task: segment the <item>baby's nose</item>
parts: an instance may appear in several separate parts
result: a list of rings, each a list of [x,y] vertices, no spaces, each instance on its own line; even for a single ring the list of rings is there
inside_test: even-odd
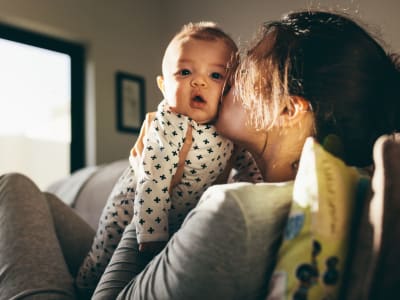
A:
[[[207,85],[206,80],[202,77],[204,76],[197,76],[195,77],[194,77],[191,83],[192,83],[192,86],[199,87],[205,87]]]

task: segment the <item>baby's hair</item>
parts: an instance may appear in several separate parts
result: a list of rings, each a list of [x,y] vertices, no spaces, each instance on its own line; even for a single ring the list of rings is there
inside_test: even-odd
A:
[[[228,91],[232,83],[232,76],[234,73],[238,64],[239,56],[238,52],[238,48],[236,44],[232,38],[218,26],[215,22],[207,21],[202,21],[198,22],[191,22],[184,25],[182,27],[174,36],[170,42],[167,48],[174,43],[186,39],[194,39],[206,41],[216,41],[220,40],[224,43],[231,53],[230,59],[227,65],[228,72],[226,85],[224,89],[224,94]]]
[[[182,27],[174,36],[170,42],[167,48],[172,44],[179,41],[184,39],[191,38],[206,41],[215,41],[219,40],[223,41],[232,54],[232,59],[231,59],[229,68],[233,70],[237,63],[238,48],[236,44],[232,38],[219,27],[215,22],[206,21],[194,22],[196,23],[191,22],[184,25]]]
[[[238,47],[231,37],[220,28],[216,23],[208,21],[201,21],[195,23],[191,22],[184,25],[181,29],[174,37],[171,42],[182,39],[187,37],[202,40],[209,41],[222,40],[233,53],[235,53],[238,51]]]

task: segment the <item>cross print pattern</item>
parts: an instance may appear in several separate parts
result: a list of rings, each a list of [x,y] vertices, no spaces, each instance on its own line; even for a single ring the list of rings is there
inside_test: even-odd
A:
[[[96,234],[94,238],[90,252],[85,258],[79,270],[76,280],[77,286],[88,288],[94,290],[100,278],[109,262],[114,251],[117,247],[126,226],[131,222],[133,215],[134,192],[135,190],[132,186],[136,187],[136,174],[130,165],[123,173],[115,185],[103,209],[99,222]]]
[[[189,210],[193,208],[197,203],[205,189],[211,185],[223,171],[233,151],[233,143],[219,135],[216,131],[214,126],[199,124],[188,117],[171,112],[168,108],[164,100],[159,105],[157,113],[150,126],[148,134],[144,139],[144,148],[139,166],[133,166],[139,173],[135,199],[133,220],[135,224],[139,243],[154,241],[167,241],[170,235],[178,229]],[[179,152],[184,142],[188,126],[192,126],[192,147],[185,161],[184,172],[181,182],[175,187],[170,196],[169,189],[172,178],[176,171],[179,160]]]
[[[234,182],[246,182],[259,183],[264,182],[262,175],[250,153],[243,148],[241,149],[235,149],[235,156],[233,159],[233,169],[230,175],[231,175],[229,179],[229,183]]]
[[[89,253],[85,258],[83,263],[80,268],[76,281],[79,286],[94,289],[110,260],[113,253],[122,237],[125,227],[132,221],[133,215],[133,209],[138,176],[137,172],[140,162],[131,160],[132,165],[136,168],[129,166],[121,176],[114,187],[109,197],[101,215],[96,235]],[[170,209],[168,214],[169,224],[169,235],[177,230],[189,211],[196,203],[200,197],[203,190],[212,183],[206,183],[208,176],[214,176],[215,171],[211,170],[207,161],[199,162],[196,163],[198,152],[202,144],[195,141],[192,145],[192,150],[185,162],[185,177],[182,181],[172,192],[170,196],[173,199],[170,204]],[[234,172],[231,181],[239,181],[262,182],[262,177],[253,159],[249,153],[243,150],[235,151],[235,155],[233,163]],[[194,139],[202,141],[203,128],[199,127],[196,133],[192,130]],[[154,197],[155,203],[163,203],[161,197]],[[146,205],[145,199],[139,199],[137,204]],[[158,156],[154,155],[148,155],[151,161],[156,160]],[[161,224],[161,216],[154,219],[157,224]],[[188,186],[193,183],[196,188],[196,192]],[[177,153],[171,152],[173,157],[179,153],[179,150],[173,150]],[[203,180],[201,184],[199,176],[206,176]],[[138,221],[143,225],[146,219],[143,219]],[[203,174],[205,170],[209,170],[209,174]],[[166,178],[171,177],[165,174]],[[188,198],[190,201],[183,200]],[[214,147],[210,148],[214,151]],[[161,170],[161,163],[159,166]]]

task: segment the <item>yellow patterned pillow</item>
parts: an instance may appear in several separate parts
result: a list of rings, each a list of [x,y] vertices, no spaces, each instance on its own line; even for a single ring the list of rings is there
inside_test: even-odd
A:
[[[361,184],[363,177],[357,169],[346,165],[343,161],[328,152],[312,138],[308,138],[303,149],[293,191],[293,200],[283,242],[279,251],[277,264],[271,280],[268,300],[279,300],[283,299],[298,300],[309,300],[338,299],[340,289],[344,275],[352,218],[358,193],[362,194],[360,187],[364,188],[366,184]]]

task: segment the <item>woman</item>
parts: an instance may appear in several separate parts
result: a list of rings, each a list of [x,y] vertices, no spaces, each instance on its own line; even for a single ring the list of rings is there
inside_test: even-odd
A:
[[[330,13],[307,11],[287,15],[281,20],[265,24],[262,35],[247,53],[237,72],[234,89],[223,101],[217,125],[221,133],[252,152],[266,182],[286,181],[288,187],[295,176],[299,158],[306,137],[315,135],[322,144],[338,141],[333,150],[349,164],[363,167],[372,164],[372,144],[379,135],[399,130],[399,104],[393,100],[399,95],[400,77],[393,60],[367,32],[348,18]],[[240,183],[213,187],[204,194],[199,205],[189,214],[181,228],[172,238],[164,250],[136,277],[131,276],[129,260],[131,249],[132,230],[128,226],[118,247],[95,292],[93,299],[142,299],[256,299],[265,297],[273,260],[280,234],[267,238],[265,232],[282,232],[289,205],[287,200],[274,203],[280,207],[273,219],[267,217],[272,200],[265,196],[270,187],[267,183],[253,184]],[[45,299],[72,299],[74,293],[68,270],[60,257],[46,258],[48,249],[35,249],[28,244],[21,246],[16,238],[28,230],[31,234],[31,223],[37,223],[37,215],[20,208],[33,202],[43,202],[38,210],[44,223],[35,230],[50,229],[51,234],[37,236],[44,244],[56,247],[68,233],[60,234],[59,219],[53,208],[59,206],[57,201],[45,201],[51,196],[41,194],[29,180],[19,175],[4,176],[0,181],[0,265],[1,275],[0,294],[7,299],[32,288]],[[54,278],[25,269],[25,275],[20,275],[23,267],[15,257],[24,257],[37,267],[37,257],[41,257],[40,264],[53,268]],[[43,284],[30,285],[29,276],[34,277]],[[9,229],[9,234],[4,238],[9,223],[19,227]],[[54,253],[61,255],[61,249],[53,249]],[[6,252],[10,245],[15,250]],[[68,263],[68,254],[63,253]],[[73,271],[74,264],[68,264]],[[50,222],[53,215],[54,225]],[[26,275],[25,280],[18,279]]]

